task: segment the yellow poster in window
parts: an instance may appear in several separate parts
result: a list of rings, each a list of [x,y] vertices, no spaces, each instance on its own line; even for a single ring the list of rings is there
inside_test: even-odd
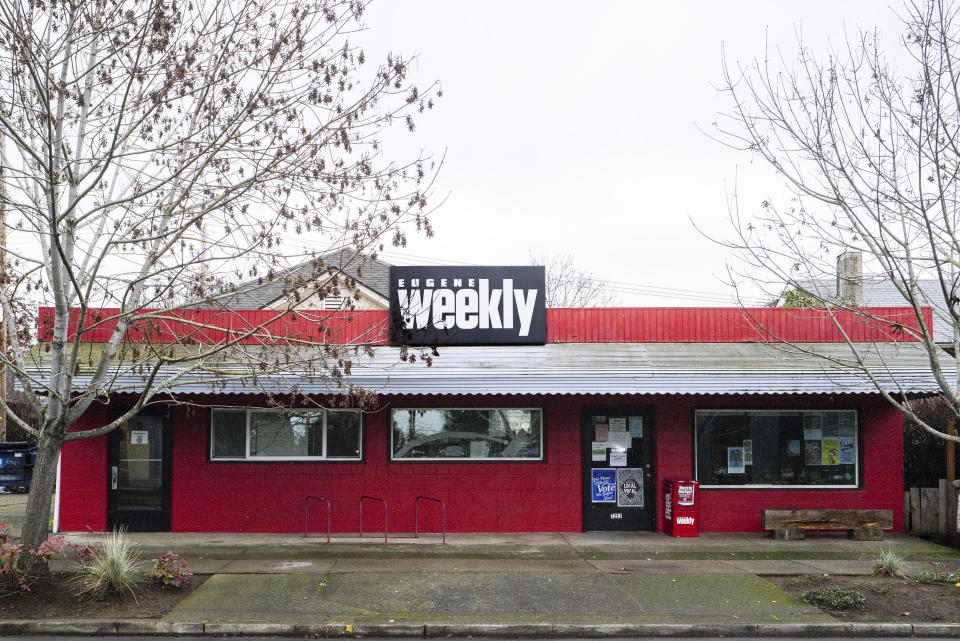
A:
[[[822,465],[839,465],[839,438],[824,438],[822,441]]]

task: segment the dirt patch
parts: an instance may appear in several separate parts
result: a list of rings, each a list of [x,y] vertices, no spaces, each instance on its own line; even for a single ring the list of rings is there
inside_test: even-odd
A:
[[[854,591],[863,595],[864,603],[843,609],[835,609],[820,603],[813,603],[822,611],[840,620],[866,622],[933,622],[960,623],[960,590],[954,583],[934,582],[919,582],[906,578],[878,576],[806,575],[802,576],[772,576],[764,577],[789,594],[799,599],[807,591],[837,588]]]
[[[158,619],[165,615],[178,603],[206,580],[209,575],[194,575],[189,583],[177,589],[150,583],[143,584],[136,589],[134,595],[109,596],[100,601],[79,598],[74,595],[76,588],[73,582],[73,574],[55,573],[36,582],[30,593],[0,596],[0,620],[20,619],[71,618],[98,619]]]

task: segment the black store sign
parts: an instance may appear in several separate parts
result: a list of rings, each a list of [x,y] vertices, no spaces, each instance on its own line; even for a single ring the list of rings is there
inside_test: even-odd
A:
[[[544,266],[496,267],[448,267],[426,266],[420,267],[390,266],[390,298],[391,338],[399,344],[417,345],[546,344],[545,286]]]

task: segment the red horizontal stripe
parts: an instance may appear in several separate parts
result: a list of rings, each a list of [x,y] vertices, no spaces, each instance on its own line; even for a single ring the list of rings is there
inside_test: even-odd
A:
[[[656,342],[707,343],[788,341],[793,342],[844,342],[843,331],[855,342],[874,341],[886,342],[910,340],[907,330],[918,328],[912,309],[903,307],[863,308],[861,314],[851,311],[835,312],[836,322],[826,310],[801,308],[745,308],[635,308],[547,309],[547,343]],[[134,321],[124,337],[127,342],[156,343],[219,344],[233,339],[248,345],[299,342],[342,344],[366,343],[385,344],[388,337],[388,314],[385,310],[339,311],[301,310],[283,313],[271,310],[234,310],[185,309],[161,313],[145,309],[141,315],[148,315]],[[84,322],[83,342],[107,342],[116,328],[119,310],[105,308],[87,311]],[[38,320],[38,340],[46,342],[52,339],[54,312],[53,307],[41,307]],[[72,308],[68,328],[68,341],[76,335],[81,312]],[[932,327],[931,308],[923,308],[926,325]]]

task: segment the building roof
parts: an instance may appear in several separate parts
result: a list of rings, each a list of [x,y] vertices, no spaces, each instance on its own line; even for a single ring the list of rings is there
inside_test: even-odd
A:
[[[239,285],[233,296],[223,301],[222,305],[229,309],[264,309],[277,301],[288,297],[295,291],[302,288],[320,285],[334,274],[339,273],[357,281],[370,290],[387,300],[389,289],[389,272],[390,264],[360,253],[353,249],[343,248],[326,253],[269,277],[258,278]]]
[[[874,394],[878,392],[868,377],[848,363],[852,352],[845,344],[805,344],[790,346],[761,343],[557,343],[538,346],[443,347],[429,368],[424,362],[400,362],[398,347],[380,346],[373,348],[371,357],[357,357],[343,383],[383,394],[404,395],[635,394],[731,395],[736,394]],[[296,371],[242,376],[258,360],[252,352],[270,347],[247,348],[222,359],[213,368],[184,374],[170,390],[174,394],[255,394],[296,390],[306,394],[333,394],[345,391],[322,376]],[[866,356],[884,388],[890,392],[921,395],[939,391],[924,353],[916,344],[872,344]],[[136,392],[143,388],[143,372],[135,368],[117,371],[112,392]],[[89,384],[90,373],[79,371],[74,383],[79,389]],[[942,363],[952,377],[956,362],[945,357]],[[236,375],[232,378],[218,378],[212,369]],[[167,368],[158,380],[177,374],[177,370]],[[804,352],[814,349],[834,362]],[[40,350],[37,358],[46,358]]]
[[[933,319],[933,337],[937,343],[951,343],[953,339],[953,319],[944,304],[944,297],[941,292],[939,279],[929,278],[917,280],[917,289],[922,305],[931,307]],[[888,278],[882,275],[864,275],[862,282],[862,307],[902,307],[910,305]],[[801,288],[827,301],[837,301],[836,283],[835,279],[817,279],[797,282]]]

